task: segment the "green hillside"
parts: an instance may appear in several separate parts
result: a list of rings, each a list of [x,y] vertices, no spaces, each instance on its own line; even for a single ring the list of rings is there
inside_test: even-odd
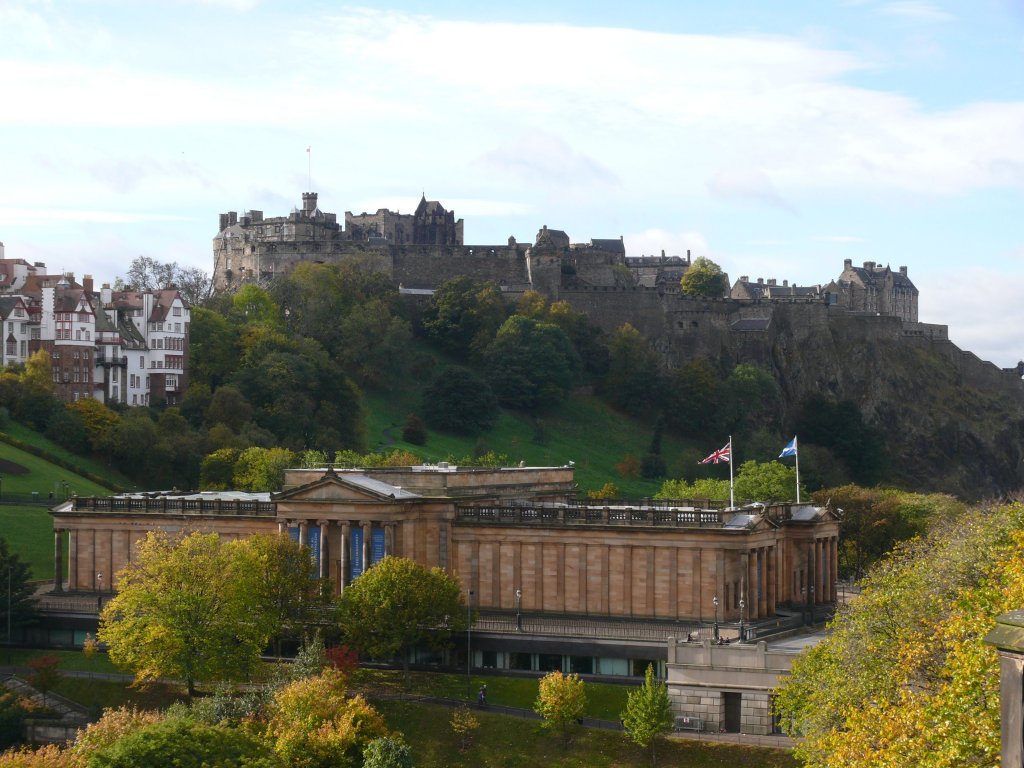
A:
[[[597,489],[612,481],[626,497],[648,497],[659,491],[662,481],[622,476],[616,468],[628,454],[639,460],[648,451],[654,432],[654,425],[618,413],[598,398],[590,395],[572,395],[556,409],[535,418],[505,409],[493,429],[478,438],[464,437],[431,431],[426,446],[413,445],[402,441],[402,428],[407,414],[421,411],[419,390],[414,388],[403,393],[366,393],[368,446],[377,451],[405,449],[432,461],[463,457],[490,450],[529,465],[563,465],[573,461],[576,466],[576,479],[581,491]],[[684,453],[688,458],[700,451],[667,434],[663,438],[662,453],[671,476],[680,476]]]
[[[29,504],[7,503],[15,496],[19,497],[37,494],[41,502],[54,504],[66,495],[108,495],[112,490],[40,457],[0,441],[0,516],[0,535],[7,539],[13,551],[32,568],[33,579],[52,579],[54,547],[51,518],[47,507]],[[12,423],[6,433],[16,435],[18,439],[45,450],[53,448],[55,453],[69,462],[78,464],[88,471],[103,470],[100,465],[64,451],[30,430]]]

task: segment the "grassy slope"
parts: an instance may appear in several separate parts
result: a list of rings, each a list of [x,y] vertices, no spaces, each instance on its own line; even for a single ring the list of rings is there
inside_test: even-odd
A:
[[[10,505],[0,505],[0,533],[8,542],[13,552],[30,565],[34,579],[52,578],[54,549],[51,517],[46,507]],[[63,495],[63,482],[67,482],[68,492],[83,495],[107,495],[111,492],[102,486],[6,443],[0,441],[0,457],[29,469],[29,474],[19,475],[4,472],[2,481],[4,493],[28,494],[36,491],[42,500],[47,500],[52,491],[57,499]],[[48,441],[19,425],[17,431],[11,428],[10,433],[20,439],[49,450]],[[86,463],[70,453],[65,457],[85,467]]]
[[[129,488],[134,487],[134,483],[120,473],[95,459],[78,455],[71,452],[37,432],[19,423],[12,421],[2,430],[14,438],[19,439],[80,467],[85,471],[90,472],[100,477],[109,478],[114,483],[122,487]],[[57,471],[69,472],[58,467]],[[0,449],[4,446],[0,442]]]
[[[374,703],[385,716],[390,727],[400,730],[412,747],[416,765],[420,768],[445,768],[449,766],[499,766],[511,768],[539,768],[553,766],[580,768],[638,768],[651,765],[649,750],[640,750],[620,732],[585,729],[577,732],[568,748],[563,747],[560,735],[549,733],[538,721],[499,716],[485,712],[474,712],[480,721],[471,746],[466,752],[460,752],[450,727],[452,710],[444,707],[393,701]],[[755,768],[787,768],[799,765],[788,751],[672,739],[658,748],[658,765],[694,768],[730,768],[739,765]]]
[[[594,396],[573,395],[556,410],[536,417],[511,411],[503,411],[497,425],[480,439],[486,448],[535,465],[563,465],[573,460],[577,465],[576,478],[581,490],[594,490],[611,480],[625,496],[640,497],[653,495],[660,489],[661,481],[621,477],[615,467],[628,452],[639,459],[646,453],[653,434],[653,425],[622,415]],[[368,445],[375,450],[407,449],[431,461],[473,454],[479,438],[468,438],[431,431],[426,446],[411,445],[401,440],[402,426],[407,414],[421,411],[419,390],[388,392],[366,392]],[[663,439],[662,454],[666,459],[670,475],[679,475],[673,464],[686,444],[666,434]],[[547,437],[542,446],[535,441],[538,418]]]

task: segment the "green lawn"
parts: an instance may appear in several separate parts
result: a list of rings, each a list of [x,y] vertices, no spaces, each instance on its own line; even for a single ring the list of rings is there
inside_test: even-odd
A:
[[[3,431],[13,437],[30,444],[98,476],[104,478],[109,478],[114,484],[127,488],[135,487],[133,482],[95,458],[81,456],[73,453],[39,433],[17,422],[11,421]],[[68,471],[57,468],[58,471]]]
[[[0,534],[8,543],[11,551],[30,566],[33,579],[52,579],[54,572],[54,539],[51,515],[45,507],[29,506],[0,505]],[[67,551],[65,536],[65,553]]]
[[[107,488],[77,475],[69,470],[57,466],[39,457],[21,450],[4,442],[0,442],[0,458],[16,463],[29,470],[27,474],[3,473],[3,492],[26,494],[37,492],[42,500],[47,500],[52,491],[58,499],[63,495],[63,482],[67,483],[68,494],[89,495],[108,495],[112,492]],[[20,435],[16,435],[21,439],[25,439]]]
[[[568,747],[564,747],[560,736],[549,732],[537,721],[473,711],[480,722],[471,746],[463,754],[450,726],[452,710],[446,707],[397,701],[373,702],[384,715],[389,726],[402,732],[412,748],[415,764],[420,768],[445,768],[452,766],[527,768],[639,768],[651,765],[650,752],[636,747],[620,732],[585,729],[577,731]],[[799,764],[788,751],[676,739],[672,739],[659,746],[657,765],[664,767],[675,766],[690,768],[734,768],[739,765],[754,768],[794,768]]]
[[[556,412],[534,416],[505,410],[492,430],[476,439],[430,431],[426,446],[415,446],[401,440],[402,427],[408,413],[421,411],[419,389],[411,389],[386,392],[366,392],[368,444],[372,450],[406,449],[431,461],[472,455],[477,446],[506,454],[514,461],[524,460],[528,465],[557,466],[573,461],[576,466],[576,480],[582,490],[595,490],[610,481],[616,485],[625,497],[650,497],[660,489],[661,481],[622,477],[615,468],[628,453],[640,460],[647,451],[655,430],[653,424],[629,417],[615,411],[597,397],[575,394],[561,404]],[[667,463],[670,476],[680,476],[683,451],[688,445],[667,434],[663,438],[662,453]]]
[[[531,709],[538,693],[538,679],[501,676],[473,675],[469,690],[471,700],[475,702],[480,685],[487,683],[489,704]],[[585,716],[604,720],[618,721],[625,706],[628,693],[640,684],[638,680],[635,684],[626,685],[586,682],[587,702]],[[466,676],[458,674],[411,672],[411,694],[461,700],[465,701],[467,693]],[[376,694],[405,692],[402,672],[393,670],[359,669],[353,676],[349,686],[370,697]]]

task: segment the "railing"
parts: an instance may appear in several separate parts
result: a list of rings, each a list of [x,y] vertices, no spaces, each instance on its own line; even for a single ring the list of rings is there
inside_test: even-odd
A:
[[[456,508],[456,522],[501,525],[533,525],[556,526],[599,525],[661,527],[722,527],[724,514],[718,510],[694,508],[644,508],[625,506],[584,507],[573,505],[548,506],[533,505],[529,506],[460,506]]]
[[[517,617],[514,613],[497,613],[479,615],[472,626],[473,631],[500,634],[540,634],[565,637],[600,639],[666,642],[669,636],[680,638],[711,636],[712,628],[697,621],[663,622],[625,619],[620,621],[585,617],[553,616],[534,614],[521,614]]]
[[[212,515],[276,516],[276,503],[250,500],[180,498],[159,496],[157,497],[76,497],[73,501],[73,511],[118,512],[130,511],[134,513],[162,514],[169,513]]]

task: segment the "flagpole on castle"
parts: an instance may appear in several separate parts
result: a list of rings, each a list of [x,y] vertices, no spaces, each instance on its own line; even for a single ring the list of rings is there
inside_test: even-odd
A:
[[[793,441],[795,452],[796,487],[796,500],[797,504],[800,504],[800,486],[799,463],[799,454],[797,442],[797,436],[794,436]]]
[[[732,438],[730,434],[728,443],[729,449],[729,460],[728,458],[730,477],[730,508],[735,508],[734,495],[734,487],[733,464],[733,451]]]

